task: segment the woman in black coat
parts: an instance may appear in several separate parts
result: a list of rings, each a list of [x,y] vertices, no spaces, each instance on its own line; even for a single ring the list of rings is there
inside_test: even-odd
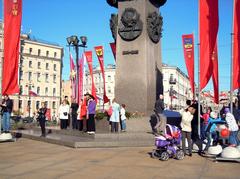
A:
[[[41,107],[42,108],[38,109],[37,114],[38,112],[38,119],[41,129],[42,134],[41,137],[45,137],[46,135],[45,125],[46,117],[45,115],[47,111],[47,109],[44,102],[41,103]]]

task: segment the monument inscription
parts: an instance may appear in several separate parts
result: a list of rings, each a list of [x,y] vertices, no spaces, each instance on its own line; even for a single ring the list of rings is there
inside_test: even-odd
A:
[[[123,13],[121,17],[121,20],[119,25],[118,32],[122,39],[128,41],[130,41],[135,39],[140,35],[142,31],[143,25],[142,21],[141,21],[139,13],[133,8],[126,8]]]

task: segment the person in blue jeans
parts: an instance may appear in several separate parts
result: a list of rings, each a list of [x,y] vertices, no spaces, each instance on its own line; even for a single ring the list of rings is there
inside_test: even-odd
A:
[[[124,104],[122,104],[121,107],[120,113],[121,117],[122,127],[122,132],[126,132],[126,113],[125,109],[126,105]]]
[[[218,140],[217,129],[217,124],[220,123],[225,123],[221,118],[217,118],[217,114],[215,112],[211,112],[210,115],[209,119],[208,117],[208,122],[205,128],[205,134],[207,139],[207,143],[205,149],[206,152],[210,146],[212,139],[215,144]]]
[[[229,108],[225,108],[224,113],[225,111],[226,116],[225,119],[227,123],[228,128],[230,132],[229,138],[229,142],[230,146],[234,146],[234,147],[238,145],[239,145],[239,141],[237,136],[238,134],[239,127],[238,126],[235,118],[232,113],[231,113]]]
[[[2,117],[3,123],[2,121],[3,125],[3,132],[5,133],[9,133],[10,129],[10,118],[13,107],[13,102],[9,97],[8,95],[4,95],[4,99],[0,105],[1,105],[2,109]]]

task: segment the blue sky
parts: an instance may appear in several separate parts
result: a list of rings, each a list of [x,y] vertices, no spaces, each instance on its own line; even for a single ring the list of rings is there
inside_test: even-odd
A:
[[[79,36],[84,35],[88,37],[88,50],[93,50],[93,47],[97,45],[103,45],[105,52],[105,64],[114,64],[114,59],[108,43],[113,41],[109,26],[109,20],[111,13],[116,13],[117,9],[110,7],[105,0],[49,0],[34,1],[32,0],[23,0],[23,7],[22,28],[23,32],[29,32],[31,29],[31,34],[37,38],[57,43],[64,47],[65,56],[64,57],[63,79],[67,79],[69,76],[69,58],[68,49],[66,46],[66,37],[75,34]],[[198,41],[198,0],[168,0],[166,4],[160,9],[164,21],[162,43],[162,51],[163,63],[176,66],[186,73],[186,69],[183,54],[181,35],[183,34],[194,33],[195,37],[195,78],[197,81],[197,49],[196,44]],[[219,72],[220,90],[229,90],[230,86],[230,64],[231,38],[230,34],[232,29],[232,8],[233,0],[219,0],[219,23],[220,23],[218,36],[219,52]],[[97,58],[94,53],[94,65],[98,64]],[[210,82],[206,89],[212,89],[212,83]],[[2,0],[0,4],[1,13],[0,18],[2,18]]]

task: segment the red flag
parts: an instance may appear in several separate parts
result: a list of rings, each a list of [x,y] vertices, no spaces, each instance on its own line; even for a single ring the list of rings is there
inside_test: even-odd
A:
[[[117,43],[113,42],[109,44],[111,45],[110,46],[115,60],[116,62],[116,44]]]
[[[228,97],[227,93],[225,92],[221,92],[220,97]]]
[[[76,75],[75,66],[72,55],[70,53],[70,78],[71,82],[72,96],[70,97],[75,98],[76,98]]]
[[[213,72],[213,64],[211,58],[214,49],[216,44],[218,29],[218,0],[199,0],[200,14],[200,90],[202,90],[207,84]]]
[[[3,67],[2,88],[2,94],[10,94],[19,93],[18,78],[18,68],[19,56],[20,34],[21,25],[22,13],[22,0],[4,0],[4,56]]]
[[[194,39],[193,34],[190,34],[186,35],[182,35],[182,39],[184,52],[184,56],[187,69],[190,82],[192,93],[193,91],[193,95],[195,93],[194,82]]]
[[[212,54],[213,71],[212,78],[214,90],[214,102],[217,104],[219,104],[219,85],[218,70],[218,55],[217,42],[216,45]]]
[[[233,27],[233,63],[232,63],[234,68],[233,69],[233,78],[232,76],[233,84],[233,90],[240,88],[240,0],[235,0],[234,3],[234,10]]]
[[[101,46],[96,46],[95,49],[96,54],[98,58],[102,74],[103,80],[103,84],[104,90],[103,99],[104,103],[108,103],[109,101],[109,100],[106,94],[105,83],[105,75],[104,66],[103,51],[103,47]]]
[[[83,78],[84,64],[84,58],[83,55],[81,59],[79,59],[79,70],[78,85],[78,101],[76,102],[80,103],[81,99],[83,99]]]
[[[95,87],[93,75],[92,59],[92,51],[86,51],[85,54],[89,69],[89,72],[91,76],[92,80],[92,93],[91,91],[93,98],[94,96],[96,103],[97,101],[96,91]]]
[[[49,108],[48,107],[45,115],[47,120],[50,121],[51,121],[51,109]]]
[[[29,93],[30,96],[34,96],[35,97],[39,95],[32,90],[30,90]]]

